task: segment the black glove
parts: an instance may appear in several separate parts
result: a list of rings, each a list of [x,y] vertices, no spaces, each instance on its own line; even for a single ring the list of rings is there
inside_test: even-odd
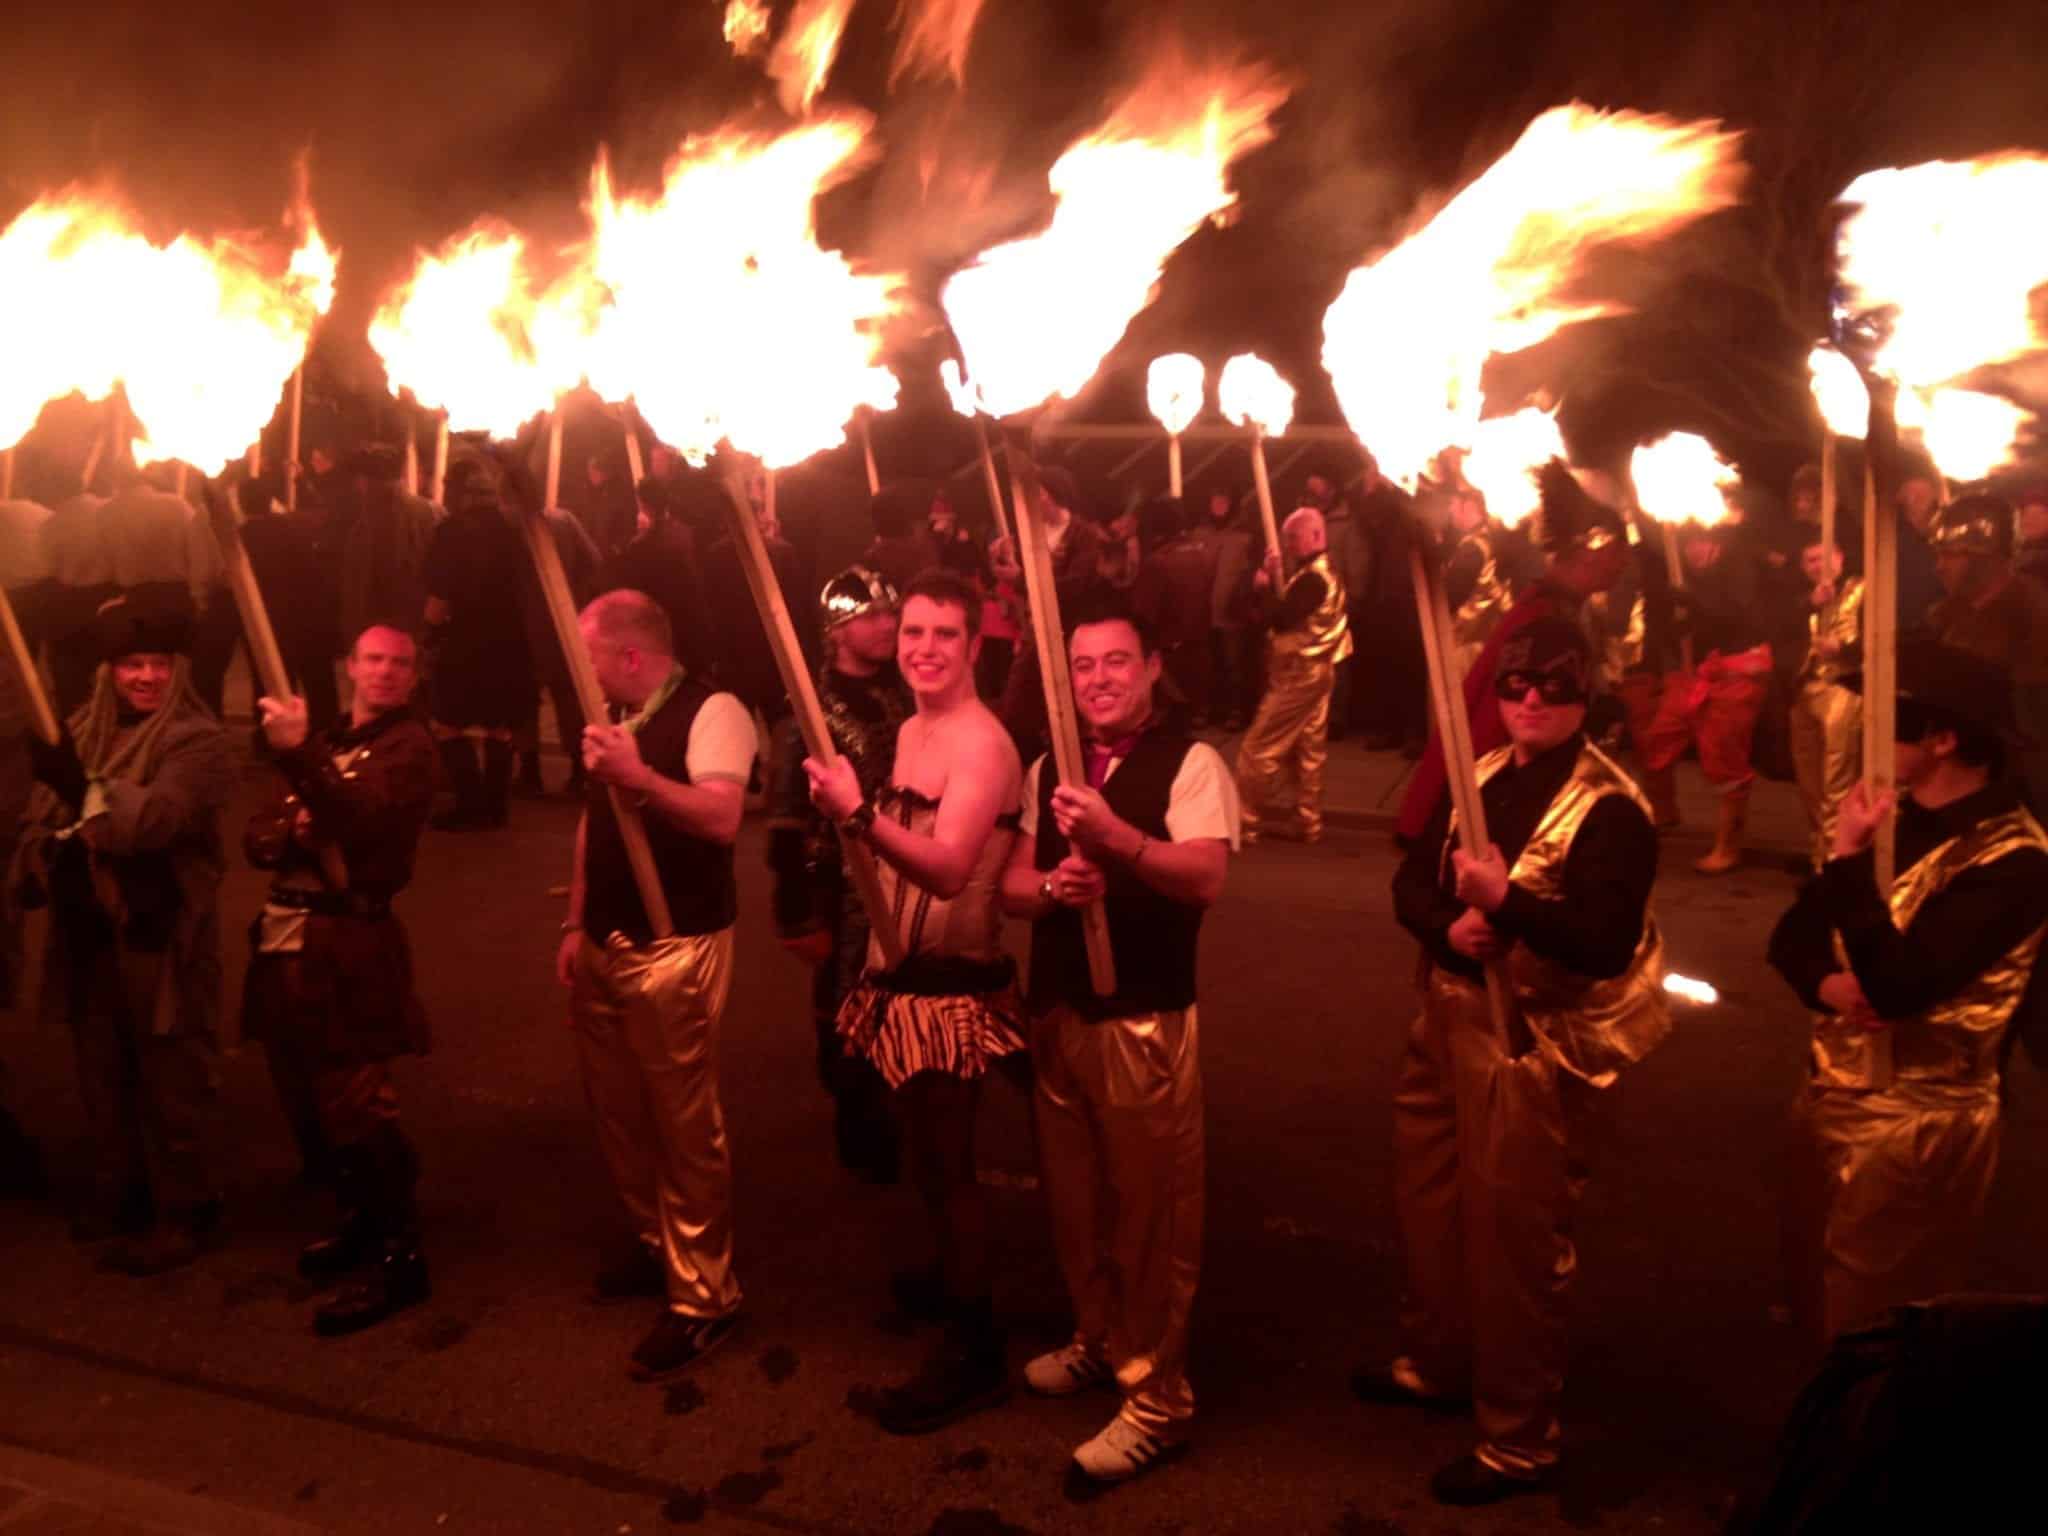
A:
[[[46,742],[32,729],[26,736],[32,770],[35,778],[51,790],[64,805],[75,812],[83,807],[89,780],[67,725],[59,723],[59,741],[53,744]]]

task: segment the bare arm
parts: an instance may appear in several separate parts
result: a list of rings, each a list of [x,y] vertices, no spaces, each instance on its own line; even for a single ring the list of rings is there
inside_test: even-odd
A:
[[[695,837],[726,846],[734,844],[743,817],[745,785],[727,780],[714,780],[701,784],[684,784],[648,770],[646,786],[640,792],[646,796],[646,810]]]
[[[573,986],[575,960],[584,938],[582,923],[586,893],[585,866],[588,816],[586,811],[578,820],[572,864],[569,903],[558,948],[556,975],[561,984],[566,987]]]
[[[1050,912],[1057,904],[1043,894],[1047,873],[1036,866],[1036,838],[1019,835],[1015,840],[999,884],[999,894],[1005,914],[1019,919],[1034,920]]]

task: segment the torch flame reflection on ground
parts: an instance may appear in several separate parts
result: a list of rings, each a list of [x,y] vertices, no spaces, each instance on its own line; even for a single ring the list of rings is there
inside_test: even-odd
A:
[[[1287,93],[1263,72],[1232,68],[1205,74],[1163,73],[1128,97],[1104,126],[1063,153],[1047,177],[1058,204],[1045,232],[991,248],[947,281],[940,297],[987,408],[993,415],[1009,415],[1079,391],[1153,294],[1166,258],[1196,230],[1236,202],[1225,176],[1233,161],[1269,140],[1268,119]]]
[[[1637,503],[1649,517],[1668,524],[1691,523],[1705,528],[1717,525],[1729,511],[1723,490],[1738,479],[1735,471],[1704,437],[1678,431],[1636,448],[1631,458],[1631,477],[1635,485]]]
[[[1737,201],[1744,173],[1736,153],[1740,138],[1710,122],[1685,123],[1633,113],[1601,113],[1575,103],[1537,117],[1510,150],[1391,251],[1353,272],[1325,318],[1324,361],[1350,426],[1371,446],[1387,476],[1411,489],[1441,449],[1470,446],[1482,411],[1481,374],[1488,357],[1533,346],[1568,324],[1617,312],[1619,306],[1565,297],[1588,251],[1616,242],[1650,240]]]

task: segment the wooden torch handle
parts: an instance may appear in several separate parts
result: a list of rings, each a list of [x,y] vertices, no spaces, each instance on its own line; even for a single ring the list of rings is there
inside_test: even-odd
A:
[[[35,732],[46,744],[55,745],[61,738],[60,726],[51,704],[34,657],[30,652],[9,595],[4,588],[0,588],[0,629],[4,629],[6,644],[21,678],[21,683]]]

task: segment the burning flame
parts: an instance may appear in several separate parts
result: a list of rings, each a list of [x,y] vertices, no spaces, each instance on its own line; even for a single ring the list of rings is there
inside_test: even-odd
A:
[[[36,202],[0,234],[0,333],[8,337],[9,362],[0,386],[0,443],[13,444],[33,425],[44,403],[74,391],[101,400],[122,384],[139,433],[135,455],[141,464],[174,458],[212,475],[243,454],[270,419],[290,375],[302,360],[314,324],[331,303],[336,263],[308,213],[300,215],[301,243],[288,262],[274,261],[238,241],[181,235],[167,245],[152,244],[117,205],[74,194]]]
[[[765,43],[770,27],[771,18],[767,6],[760,0],[726,0],[723,23],[723,34],[735,57],[748,57]]]
[[[2016,439],[2030,417],[2026,411],[1999,396],[1949,387],[1924,391],[1900,389],[1895,411],[1900,427],[1917,434],[1930,458],[1946,478],[1958,481],[1978,481],[2011,462],[2016,452]]]
[[[1868,430],[1868,391],[1853,364],[1839,352],[1828,346],[1816,346],[1808,357],[1808,369],[1813,396],[1829,432],[1839,437],[1861,439]]]
[[[1201,74],[1163,73],[1131,95],[1101,128],[1067,150],[1051,168],[1048,180],[1058,205],[1044,233],[990,249],[947,281],[940,297],[976,383],[991,413],[1006,416],[1079,391],[1152,295],[1167,257],[1200,226],[1236,202],[1225,175],[1232,162],[1270,138],[1267,120],[1287,93],[1261,72],[1233,69]]]
[[[793,116],[806,115],[830,76],[854,0],[799,0],[765,67],[768,75],[777,82],[778,98],[785,111]]]
[[[857,274],[840,255],[817,246],[812,208],[817,195],[859,166],[869,122],[863,115],[827,116],[770,140],[729,132],[686,141],[667,169],[661,193],[648,200],[614,198],[602,162],[594,181],[590,279],[608,295],[585,351],[589,382],[609,400],[632,399],[659,437],[699,464],[723,441],[778,468],[838,444],[858,406],[889,410],[897,402],[897,380],[877,362],[880,324],[897,310],[901,277]]]
[[[1324,361],[1350,425],[1372,448],[1385,474],[1411,488],[1440,449],[1471,446],[1484,403],[1480,375],[1489,356],[1530,347],[1573,323],[1618,312],[1621,306],[1563,298],[1589,251],[1618,242],[1655,239],[1737,200],[1744,174],[1736,153],[1740,137],[1711,122],[1684,123],[1631,113],[1600,113],[1577,103],[1540,115],[1510,150],[1402,243],[1353,274],[1325,317]]]
[[[1977,367],[2010,359],[2048,343],[2030,310],[2030,295],[2048,279],[2048,232],[2041,211],[2048,208],[2048,157],[2006,153],[1966,162],[1937,162],[1867,173],[1847,186],[1840,201],[1854,206],[1839,235],[1839,273],[1851,312],[1891,311],[1888,334],[1875,361],[1879,368],[1915,388],[1944,384]]]
[[[1459,467],[1463,480],[1484,499],[1489,515],[1505,525],[1518,525],[1533,511],[1539,500],[1533,474],[1552,458],[1565,458],[1565,446],[1554,415],[1531,406],[1511,415],[1484,419],[1473,429],[1472,442]]]
[[[1223,367],[1218,386],[1219,405],[1226,419],[1239,426],[1250,425],[1266,437],[1284,436],[1292,422],[1296,398],[1296,390],[1268,363],[1251,353],[1232,356]]]
[[[892,87],[905,76],[946,74],[963,87],[966,59],[983,0],[899,0],[899,42],[889,73]]]
[[[1663,985],[1668,994],[1687,1002],[1702,1005],[1713,1005],[1719,1001],[1718,991],[1708,982],[1671,971],[1665,975]]]
[[[526,421],[552,408],[559,395],[576,384],[579,370],[560,344],[544,353],[535,335],[552,327],[556,335],[567,328],[561,317],[566,301],[559,293],[550,301],[536,296],[522,238],[504,229],[480,225],[451,242],[438,254],[422,254],[411,278],[381,306],[370,327],[369,342],[382,359],[393,389],[409,389],[423,405],[448,412],[450,429],[511,438]]]
[[[1198,358],[1186,353],[1171,353],[1154,359],[1147,372],[1147,397],[1149,410],[1171,436],[1180,436],[1193,422],[1204,403],[1205,368]]]
[[[956,413],[971,419],[980,414],[983,408],[979,393],[971,381],[965,377],[957,360],[948,358],[941,361],[939,370],[942,384]]]
[[[1637,503],[1650,517],[1667,524],[1692,523],[1703,527],[1717,525],[1728,514],[1722,487],[1734,484],[1737,474],[1704,437],[1679,431],[1637,447],[1631,459],[1631,477],[1635,485]]]

